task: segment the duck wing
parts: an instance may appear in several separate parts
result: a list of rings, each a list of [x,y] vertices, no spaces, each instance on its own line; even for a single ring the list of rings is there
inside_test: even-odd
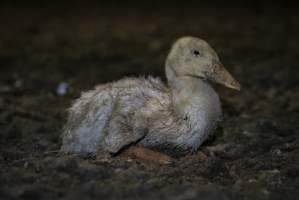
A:
[[[137,142],[145,136],[147,132],[147,127],[143,118],[138,116],[138,112],[145,104],[149,99],[156,98],[166,91],[166,88],[160,80],[149,77],[150,78],[127,78],[111,83],[100,85],[93,90],[83,93],[73,104],[69,110],[67,123],[64,128],[63,138],[62,151],[68,153],[74,153],[84,155],[95,155],[98,151],[102,149],[111,153],[116,153],[121,149],[126,146]]]
[[[147,102],[154,98],[161,98],[161,95],[167,91],[167,89],[161,81],[151,77],[146,78],[131,78],[123,79],[113,84],[114,89],[118,88],[118,90],[115,102],[113,111],[111,115],[110,120],[106,129],[107,133],[102,144],[105,150],[111,153],[116,153],[125,147],[134,143],[138,143],[139,141],[145,137],[148,131],[148,125],[147,120],[144,116],[140,111],[146,106]]]
[[[80,98],[77,99],[68,110],[68,117],[67,122],[64,127],[62,138],[63,140],[62,144],[61,151],[65,153],[73,153],[83,155],[95,155],[97,150],[101,143],[105,134],[104,130],[112,112],[113,108],[113,97],[109,93],[104,90],[90,90],[92,91],[83,92]]]

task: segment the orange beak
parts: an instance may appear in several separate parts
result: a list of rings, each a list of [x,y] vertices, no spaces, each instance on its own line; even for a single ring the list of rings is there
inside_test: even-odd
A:
[[[235,80],[231,74],[227,71],[221,63],[216,63],[218,64],[214,64],[214,73],[210,75],[212,80],[229,88],[234,89],[239,91],[241,90],[241,86],[239,82]]]

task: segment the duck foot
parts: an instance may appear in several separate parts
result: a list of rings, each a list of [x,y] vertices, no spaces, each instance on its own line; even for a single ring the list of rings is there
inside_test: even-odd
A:
[[[148,149],[141,147],[130,147],[124,151],[122,155],[125,156],[131,157],[147,161],[156,163],[162,165],[168,165],[172,163],[173,163],[173,158],[165,154]]]

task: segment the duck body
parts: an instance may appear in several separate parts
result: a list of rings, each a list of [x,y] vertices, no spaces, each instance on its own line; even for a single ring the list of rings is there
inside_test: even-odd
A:
[[[135,143],[142,146],[150,148],[157,148],[164,147],[170,149],[190,150],[195,151],[212,131],[221,117],[221,110],[219,97],[210,85],[202,81],[191,78],[184,78],[187,80],[180,80],[181,84],[187,84],[184,82],[194,82],[195,85],[190,94],[180,95],[176,93],[184,93],[184,90],[167,88],[160,79],[150,78],[128,78],[112,83],[101,85],[90,91],[83,93],[81,97],[77,100],[69,110],[69,116],[64,135],[62,148],[64,152],[74,153],[84,155],[94,155],[100,151],[106,151],[112,153],[116,153],[126,146]],[[179,110],[175,109],[176,104],[185,104],[183,110]],[[181,96],[184,98],[177,98]]]
[[[201,80],[188,77],[186,77],[176,81],[180,85],[176,87],[170,87],[169,91],[163,99],[154,98],[150,99],[142,110],[143,114],[147,120],[147,127],[149,127],[148,133],[143,140],[140,141],[143,146],[152,148],[161,147],[168,149],[189,150],[196,151],[199,147],[213,131],[222,116],[220,101],[218,95],[209,84]],[[188,90],[184,90],[185,85],[192,86]]]
[[[69,110],[68,119],[64,129],[62,146],[61,150],[66,153],[72,153],[84,155],[97,155],[104,152],[115,153],[131,145],[136,145],[149,148],[175,149],[195,151],[213,131],[222,115],[219,97],[207,80],[220,83],[231,88],[240,90],[240,85],[232,77],[221,64],[215,51],[204,41],[198,38],[190,37],[183,37],[174,44],[166,60],[166,68],[167,86],[159,78],[125,78],[115,82],[99,85],[93,90],[83,93],[73,104]]]

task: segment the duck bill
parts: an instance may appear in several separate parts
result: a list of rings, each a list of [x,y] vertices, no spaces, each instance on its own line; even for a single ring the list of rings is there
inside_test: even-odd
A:
[[[221,63],[218,63],[214,65],[215,73],[214,72],[211,78],[215,81],[215,82],[225,86],[229,88],[234,89],[239,91],[241,90],[241,86],[239,82],[235,80],[231,74],[227,71]]]

